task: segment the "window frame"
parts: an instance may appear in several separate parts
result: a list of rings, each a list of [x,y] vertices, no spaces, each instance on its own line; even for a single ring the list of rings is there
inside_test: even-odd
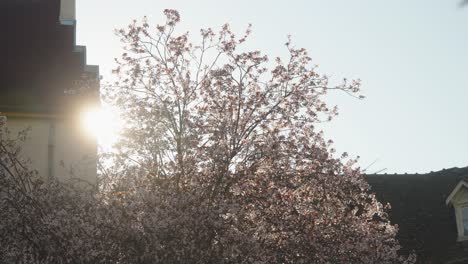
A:
[[[458,232],[458,237],[457,241],[464,241],[468,240],[468,233],[467,231],[465,235],[465,231],[464,220],[468,222],[468,218],[466,219],[463,218],[463,210],[465,207],[467,211],[468,209],[468,201],[465,202],[456,204],[454,204],[454,206],[456,214],[457,230]]]

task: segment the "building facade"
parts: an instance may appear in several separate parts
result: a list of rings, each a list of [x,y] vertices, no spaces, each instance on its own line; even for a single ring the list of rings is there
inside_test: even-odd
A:
[[[468,263],[468,167],[464,168],[455,168],[424,174],[387,174],[367,175],[367,179],[378,200],[385,204],[389,202],[391,206],[390,215],[391,224],[397,224],[399,229],[397,238],[402,246],[402,253],[416,252],[418,259],[418,263],[431,264],[457,264]]]
[[[83,131],[80,121],[80,113],[91,107],[99,106],[99,71],[97,66],[86,65],[86,47],[76,45],[76,37],[75,0],[1,0],[0,5],[0,30],[2,37],[0,48],[3,52],[3,57],[0,63],[0,116],[7,116],[7,127],[14,133],[30,127],[29,136],[23,147],[23,153],[31,159],[33,168],[37,169],[40,175],[46,176],[69,177],[72,170],[76,176],[92,182],[96,181],[96,166],[97,140]]]

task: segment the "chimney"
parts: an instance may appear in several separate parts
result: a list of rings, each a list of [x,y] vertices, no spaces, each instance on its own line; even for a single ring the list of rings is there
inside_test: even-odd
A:
[[[75,23],[76,7],[75,0],[61,0],[60,9],[60,21],[64,24],[68,25],[73,24]]]

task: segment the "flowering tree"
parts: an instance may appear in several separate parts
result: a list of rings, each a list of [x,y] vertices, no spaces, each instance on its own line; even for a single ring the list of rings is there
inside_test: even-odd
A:
[[[330,107],[322,100],[328,90],[337,90],[356,96],[360,86],[359,80],[346,81],[336,86],[330,86],[327,77],[318,73],[305,49],[295,48],[289,40],[286,44],[289,55],[286,59],[276,58],[271,61],[259,51],[245,51],[243,45],[251,33],[250,26],[242,37],[237,38],[226,23],[217,33],[210,28],[200,30],[200,44],[191,44],[188,33],[177,34],[177,25],[181,17],[176,10],[164,10],[167,22],[152,29],[145,18],[141,23],[135,21],[127,28],[116,31],[127,49],[118,62],[116,84],[107,90],[108,100],[123,109],[127,121],[122,140],[118,146],[115,173],[109,172],[116,188],[129,194],[150,186],[155,193],[170,194],[178,206],[180,196],[191,195],[191,207],[197,208],[201,206],[214,215],[204,221],[214,231],[208,233],[202,232],[205,249],[219,257],[216,262],[281,263],[390,263],[408,261],[397,256],[398,244],[394,239],[396,230],[389,222],[382,206],[369,192],[369,187],[354,164],[345,154],[337,158],[331,145],[315,127],[318,123],[331,120],[337,113],[336,107]],[[186,217],[194,217],[192,209],[184,208],[181,213]],[[194,237],[178,240],[186,243]]]
[[[6,126],[6,118],[0,116],[0,263],[117,263],[121,259],[119,246],[114,238],[118,232],[123,232],[119,228],[115,228],[109,219],[116,217],[115,211],[120,209],[115,206],[110,206],[96,190],[95,186],[85,184],[81,181],[60,181],[56,178],[39,175],[37,171],[33,169],[28,159],[22,151],[21,146],[28,137],[29,130],[22,131],[17,135],[12,135]]]
[[[415,259],[398,255],[399,244],[395,239],[396,228],[389,223],[384,208],[369,192],[369,187],[352,161],[344,155],[336,157],[329,141],[314,126],[335,116],[337,108],[330,108],[322,99],[328,90],[337,90],[354,96],[359,90],[359,81],[346,81],[336,86],[330,86],[326,77],[312,68],[306,50],[294,48],[288,40],[286,47],[290,56],[286,59],[277,58],[272,61],[258,51],[242,51],[243,45],[250,33],[250,28],[238,39],[225,24],[217,34],[211,29],[201,29],[200,45],[191,44],[188,33],[177,34],[176,27],[180,18],[176,10],[166,10],[167,23],[156,26],[154,34],[146,21],[132,23],[129,28],[117,31],[126,47],[116,72],[118,81],[106,90],[108,100],[123,109],[127,121],[116,153],[105,156],[112,161],[112,166],[103,166],[99,185],[88,188],[82,184],[41,178],[21,156],[20,143],[25,137],[24,133],[14,140],[0,123],[0,262],[5,263],[412,263]]]

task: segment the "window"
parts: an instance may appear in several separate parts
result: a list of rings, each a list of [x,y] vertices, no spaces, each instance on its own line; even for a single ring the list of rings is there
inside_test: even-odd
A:
[[[468,236],[468,207],[466,206],[464,207],[462,207],[462,214],[463,230],[464,236]]]

